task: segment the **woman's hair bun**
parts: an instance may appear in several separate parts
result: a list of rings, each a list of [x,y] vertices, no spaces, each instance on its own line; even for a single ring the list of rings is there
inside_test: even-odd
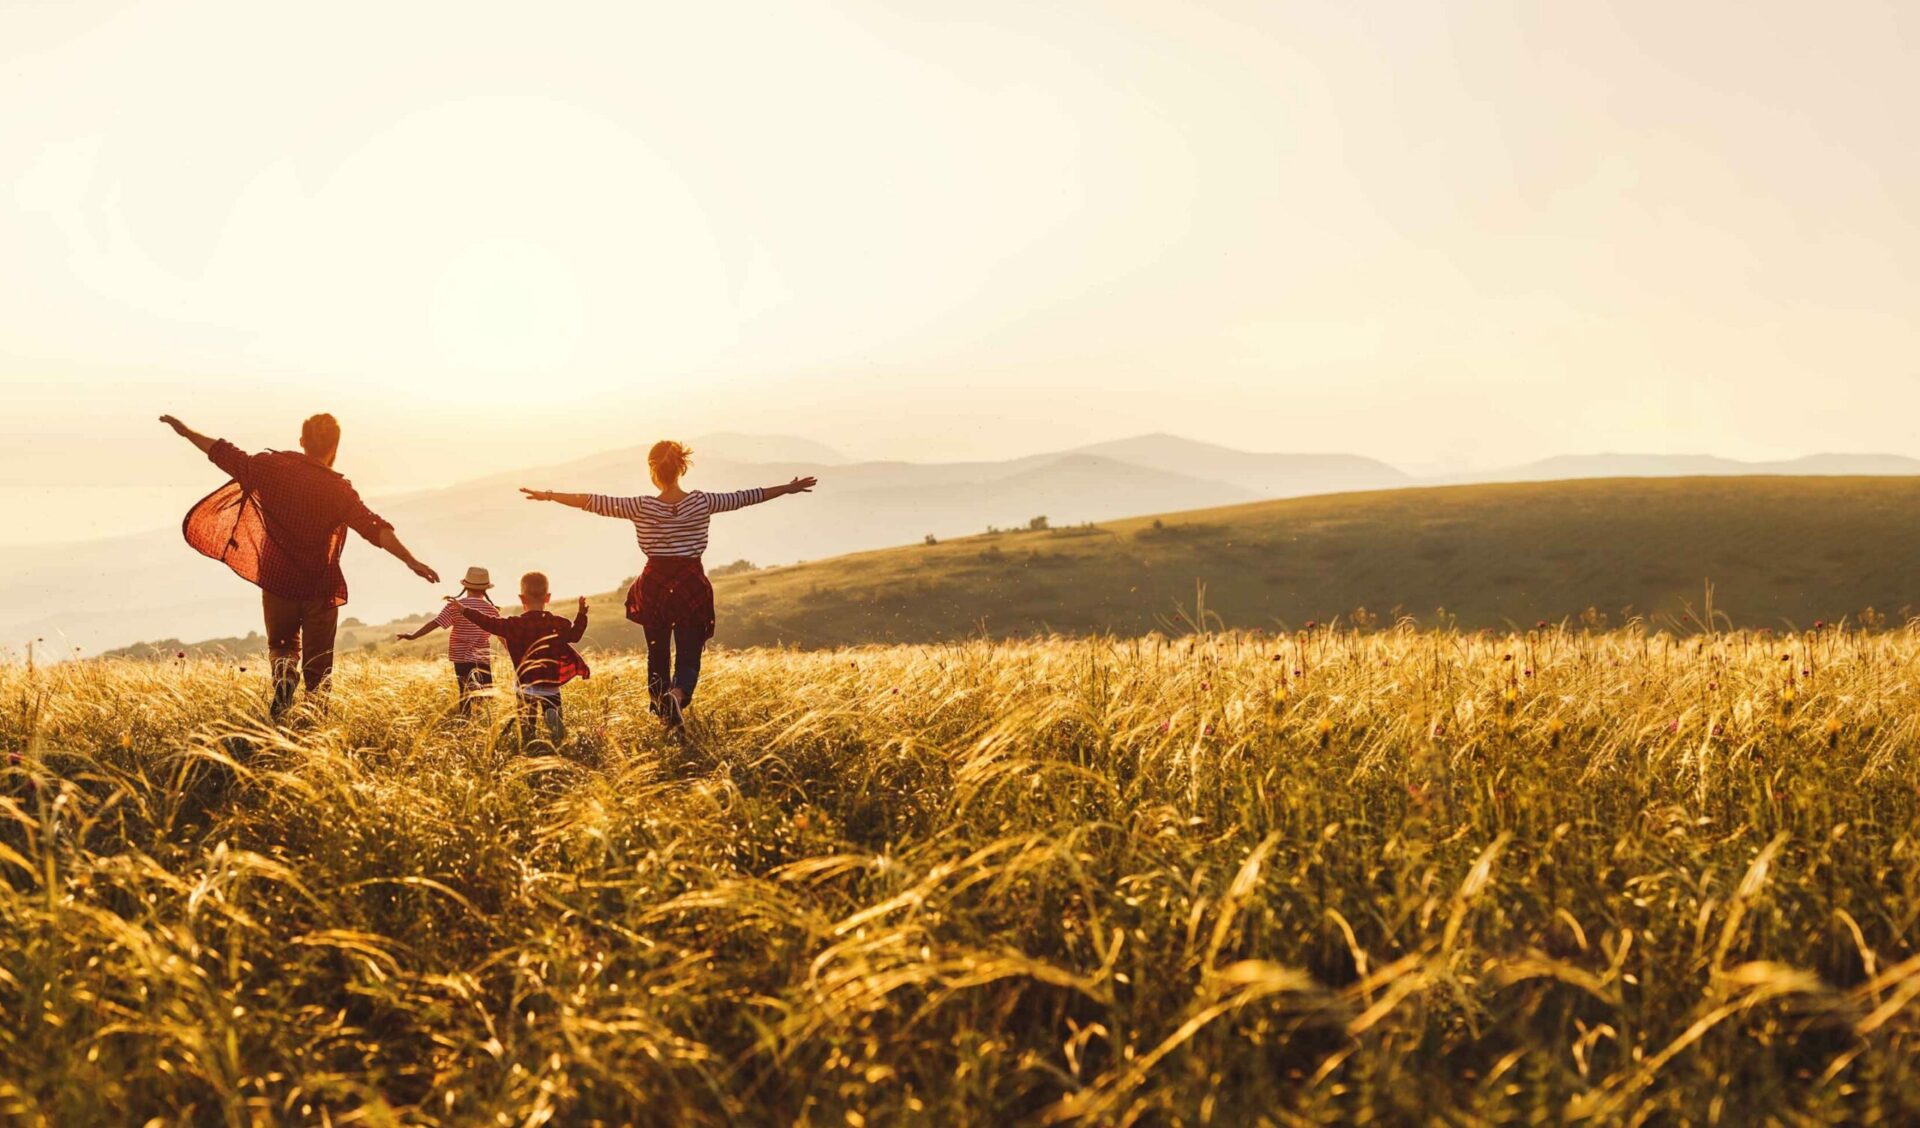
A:
[[[656,484],[664,485],[668,482],[677,480],[686,473],[691,464],[692,449],[681,443],[669,440],[663,440],[654,444],[650,450],[648,458],[650,473]]]

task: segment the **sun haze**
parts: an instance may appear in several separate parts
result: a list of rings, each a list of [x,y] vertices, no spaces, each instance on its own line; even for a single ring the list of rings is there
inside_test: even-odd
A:
[[[0,373],[14,406],[0,426],[0,490],[49,523],[65,489],[137,490],[205,476],[151,420],[166,409],[251,446],[290,445],[299,418],[330,409],[347,425],[341,464],[371,488],[429,485],[656,437],[722,428],[803,433],[867,457],[990,458],[1158,428],[1255,449],[1348,449],[1414,467],[1496,463],[1572,450],[1621,449],[1774,457],[1831,449],[1913,452],[1920,169],[1905,110],[1920,101],[1920,10],[1901,4],[1392,5],[1234,3],[602,5],[342,4],[315,11],[221,0],[195,5],[12,5],[0,20]]]

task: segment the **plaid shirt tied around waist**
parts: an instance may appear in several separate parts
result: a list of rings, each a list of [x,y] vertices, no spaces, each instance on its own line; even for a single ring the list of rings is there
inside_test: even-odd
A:
[[[667,629],[682,626],[692,626],[700,630],[702,640],[712,639],[715,625],[714,593],[699,556],[649,556],[643,571],[630,587],[626,602],[626,617],[644,628]]]

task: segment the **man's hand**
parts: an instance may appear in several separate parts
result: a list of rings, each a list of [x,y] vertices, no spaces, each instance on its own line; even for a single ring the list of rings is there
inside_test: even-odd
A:
[[[188,440],[198,449],[204,453],[208,452],[214,444],[214,440],[208,437],[195,432],[176,417],[169,415],[162,415],[159,420],[174,430],[176,434]]]
[[[417,560],[408,560],[408,566],[416,575],[430,583],[439,583],[439,577],[436,571],[429,566]]]
[[[787,493],[800,493],[811,492],[817,483],[817,478],[812,476],[805,477],[794,477],[787,487]]]
[[[526,496],[527,500],[540,501],[553,501],[553,490],[539,490],[522,487],[521,492]]]
[[[394,636],[394,640],[400,642],[409,641],[413,640],[415,636],[407,633],[399,633]]]

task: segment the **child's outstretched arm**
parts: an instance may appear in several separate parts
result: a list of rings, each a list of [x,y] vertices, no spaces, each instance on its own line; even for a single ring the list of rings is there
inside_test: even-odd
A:
[[[457,602],[455,597],[447,596],[447,605],[478,627],[491,634],[504,637],[504,621],[496,616],[476,611]]]
[[[436,617],[423,624],[414,632],[397,634],[396,641],[409,641],[419,639],[441,627],[452,627],[456,617],[454,609],[458,607],[457,603],[448,602]]]

